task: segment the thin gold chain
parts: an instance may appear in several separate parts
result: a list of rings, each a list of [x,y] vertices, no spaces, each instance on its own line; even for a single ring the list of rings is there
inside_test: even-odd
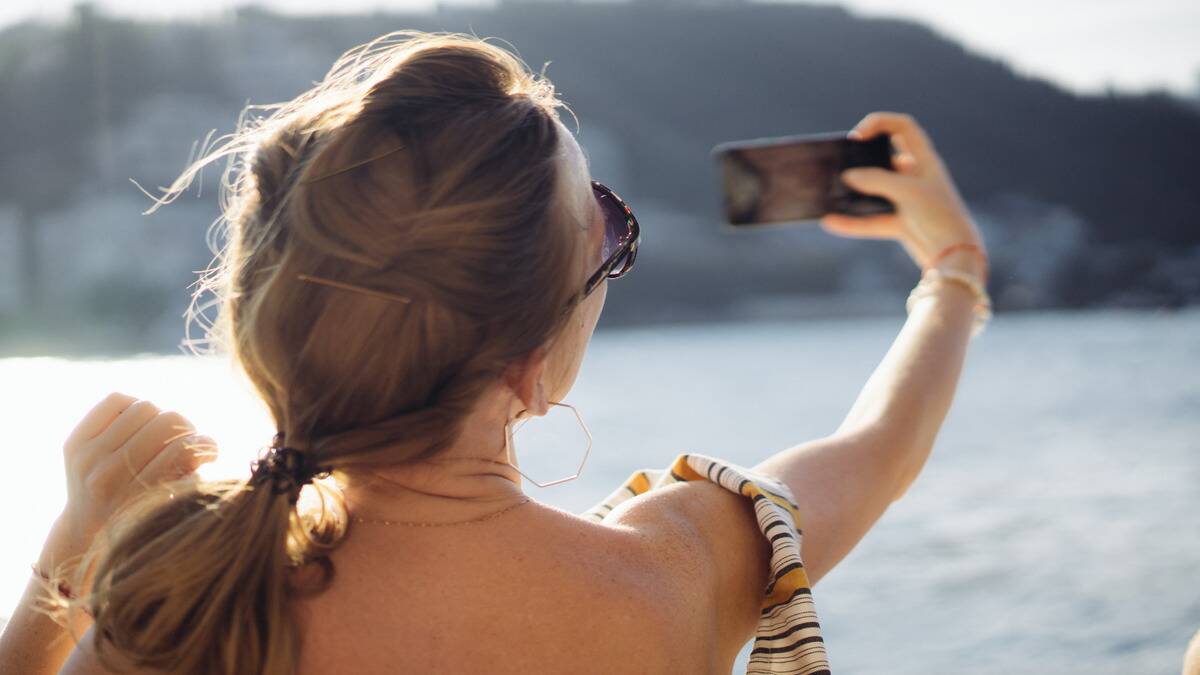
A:
[[[417,527],[443,527],[479,523],[494,519],[522,505],[533,500],[529,497],[524,497],[519,501],[498,511],[479,517],[462,521],[440,522],[395,521],[383,519],[367,519],[353,516],[352,521],[357,523],[406,526]]]

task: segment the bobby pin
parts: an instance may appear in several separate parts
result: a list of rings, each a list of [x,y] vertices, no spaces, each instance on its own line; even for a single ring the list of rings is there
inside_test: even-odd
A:
[[[314,178],[308,178],[302,181],[301,184],[308,184],[324,180],[338,174],[346,172],[358,167],[365,165],[388,156],[406,147],[404,144],[383,153],[355,163],[348,166],[319,176]]]
[[[306,274],[298,274],[297,278],[303,281],[311,282],[345,290],[373,296],[389,300],[407,303],[411,302],[410,298],[396,294],[329,279],[314,276]]]

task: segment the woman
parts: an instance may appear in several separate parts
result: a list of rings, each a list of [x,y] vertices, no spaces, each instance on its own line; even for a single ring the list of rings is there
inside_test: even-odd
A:
[[[227,199],[228,248],[208,280],[224,300],[218,333],[267,403],[280,433],[246,479],[207,483],[191,479],[144,492],[114,518],[107,536],[71,579],[54,578],[50,567],[89,544],[105,518],[142,486],[206,461],[205,441],[183,417],[118,394],[99,404],[66,442],[70,500],[37,568],[53,583],[35,583],[4,637],[4,658],[25,673],[61,672],[314,673],[475,672],[502,673],[728,673],[742,645],[755,637],[752,672],[826,672],[828,667],[809,588],[841,560],[919,473],[951,402],[974,321],[986,319],[986,261],[979,233],[928,137],[907,114],[871,113],[855,127],[860,139],[887,133],[901,150],[895,170],[861,169],[843,174],[853,188],[893,200],[898,213],[860,218],[827,215],[822,227],[843,236],[897,239],[928,274],[910,298],[910,318],[837,432],[764,458],[750,470],[700,456],[681,456],[668,472],[640,472],[607,503],[581,517],[532,501],[523,494],[511,426],[561,403],[574,381],[612,279],[628,271],[636,255],[638,225],[627,205],[591,178],[582,150],[558,117],[554,89],[503,49],[467,35],[401,32],[349,52],[317,87],[240,132],[185,173],[168,194],[178,194],[204,164],[232,157]],[[82,637],[72,653],[61,629],[27,606],[49,585],[62,605],[87,610],[68,614]]]

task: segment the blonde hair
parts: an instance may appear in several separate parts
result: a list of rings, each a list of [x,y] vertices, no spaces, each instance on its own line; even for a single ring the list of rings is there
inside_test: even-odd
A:
[[[454,442],[465,415],[506,367],[559,335],[582,291],[571,282],[581,237],[564,224],[559,195],[561,142],[554,88],[510,52],[470,35],[400,30],[345,53],[316,87],[262,117],[243,116],[234,135],[187,168],[156,207],[176,197],[208,163],[229,159],[221,191],[225,245],[198,292],[214,291],[222,309],[209,337],[227,348],[261,395],[289,445],[303,450],[314,464],[338,469],[410,461],[432,456]],[[307,510],[267,487],[255,488],[242,479],[174,486],[146,497],[118,519],[82,567],[95,563],[94,586],[82,605],[94,614],[95,649],[109,667],[109,648],[130,665],[187,673],[286,673],[295,671],[300,635],[288,605],[295,594],[325,589],[333,570],[327,554],[345,532],[345,513],[328,487],[315,485],[317,508]],[[305,273],[411,298],[406,304],[297,279]]]

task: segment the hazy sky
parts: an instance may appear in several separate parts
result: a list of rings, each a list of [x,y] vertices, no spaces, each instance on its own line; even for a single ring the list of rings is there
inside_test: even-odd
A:
[[[1200,3],[1196,0],[825,0],[819,4],[842,4],[863,15],[912,16],[966,43],[970,48],[1004,59],[1022,72],[1045,77],[1080,92],[1101,92],[1109,83],[1118,90],[1139,91],[1162,86],[1184,94],[1197,95],[1200,90]],[[213,15],[242,2],[238,0],[100,0],[97,4],[110,11],[126,15],[164,17]],[[288,12],[354,12],[381,9],[420,9],[434,6],[430,0],[263,0],[258,3]],[[0,25],[33,16],[64,16],[74,0],[0,0]],[[488,4],[488,0],[476,0],[475,4]]]

